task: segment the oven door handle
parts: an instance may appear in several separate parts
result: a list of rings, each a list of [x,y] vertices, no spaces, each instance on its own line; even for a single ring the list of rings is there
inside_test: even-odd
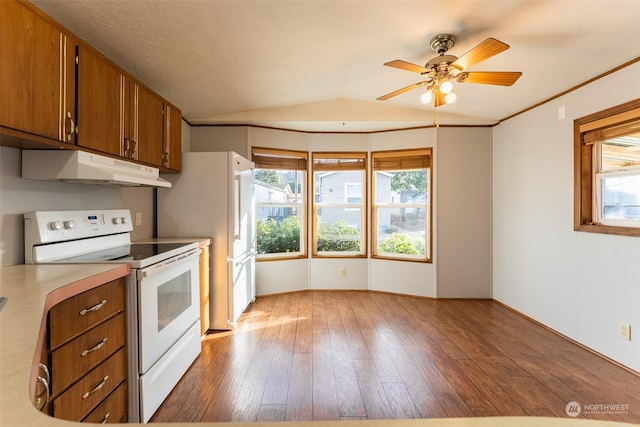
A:
[[[137,279],[140,280],[177,267],[182,264],[190,262],[198,258],[202,250],[198,248],[187,252],[164,261],[142,269],[137,270]]]

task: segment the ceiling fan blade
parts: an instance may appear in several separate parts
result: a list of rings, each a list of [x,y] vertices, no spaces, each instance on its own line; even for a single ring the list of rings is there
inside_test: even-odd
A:
[[[383,64],[387,66],[398,68],[404,70],[421,74],[429,71],[425,67],[421,66],[401,60],[394,60]]]
[[[488,38],[470,50],[455,61],[450,65],[463,70],[471,66],[487,59],[505,50],[509,49],[509,45],[506,44],[493,38]]]
[[[480,84],[485,84],[506,86],[510,86],[515,83],[522,74],[522,72],[487,72],[480,71],[476,72],[464,72],[455,77],[458,82]]]
[[[423,81],[408,86],[387,94],[377,98],[377,100],[379,100],[383,101],[401,94],[411,90],[418,87],[423,86],[427,83],[427,81]]]

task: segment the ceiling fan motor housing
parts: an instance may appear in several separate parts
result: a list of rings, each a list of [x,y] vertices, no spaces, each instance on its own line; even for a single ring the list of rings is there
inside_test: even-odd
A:
[[[431,48],[435,51],[440,55],[442,55],[447,52],[450,48],[454,46],[456,40],[453,35],[445,34],[441,34],[434,36],[431,40],[430,44]]]

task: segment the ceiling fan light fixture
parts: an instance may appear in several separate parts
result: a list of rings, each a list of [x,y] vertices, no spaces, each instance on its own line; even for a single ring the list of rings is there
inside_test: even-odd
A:
[[[457,96],[454,92],[450,92],[446,94],[444,99],[446,104],[451,104],[455,102],[457,98]]]
[[[444,95],[451,93],[453,89],[453,85],[451,81],[449,80],[443,80],[440,84],[440,90]]]
[[[426,91],[426,92],[421,95],[420,99],[421,103],[425,104],[429,104],[432,100],[433,96],[432,92],[429,90]]]

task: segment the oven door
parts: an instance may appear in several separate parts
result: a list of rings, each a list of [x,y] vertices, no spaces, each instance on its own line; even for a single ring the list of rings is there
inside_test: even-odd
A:
[[[157,264],[138,270],[137,275],[138,285],[139,345],[139,362],[140,374],[144,374],[193,324],[199,320],[199,259],[200,249],[196,249]]]

